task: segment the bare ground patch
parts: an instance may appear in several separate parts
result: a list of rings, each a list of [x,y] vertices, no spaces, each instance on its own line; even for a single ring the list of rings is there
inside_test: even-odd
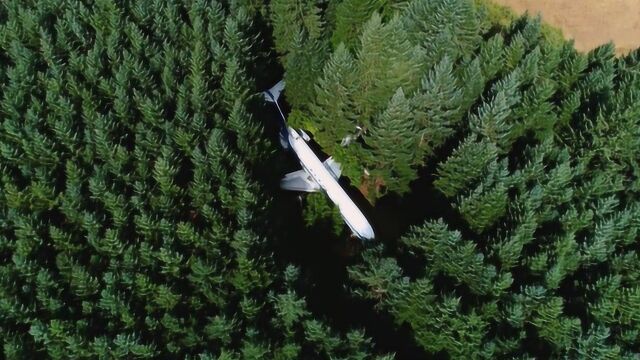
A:
[[[540,13],[545,22],[560,29],[567,39],[574,39],[576,48],[581,51],[587,51],[610,41],[615,43],[617,52],[621,54],[640,47],[640,0],[493,0],[498,4],[507,6],[520,14],[527,11],[532,15]]]

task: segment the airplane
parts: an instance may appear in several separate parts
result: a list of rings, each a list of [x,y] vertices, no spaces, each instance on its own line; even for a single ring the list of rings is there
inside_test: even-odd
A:
[[[361,211],[338,182],[341,172],[340,164],[331,157],[322,162],[309,146],[310,137],[302,129],[298,131],[286,125],[286,119],[278,103],[278,99],[286,84],[281,80],[269,90],[262,92],[266,101],[274,103],[280,115],[280,124],[279,139],[282,147],[295,153],[303,169],[286,174],[280,183],[280,187],[286,190],[309,192],[324,191],[330,199],[338,208],[342,217],[352,232],[354,236],[362,240],[373,240],[375,236],[372,226]]]

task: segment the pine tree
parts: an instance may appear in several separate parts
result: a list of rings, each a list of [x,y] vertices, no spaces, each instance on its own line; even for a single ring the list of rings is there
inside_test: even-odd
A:
[[[474,6],[465,1],[413,2],[401,6],[392,2],[343,1],[337,4],[329,3],[326,12],[316,12],[324,26],[324,37],[331,33],[333,50],[329,50],[332,55],[326,60],[323,75],[311,79],[315,66],[306,65],[308,78],[301,80],[290,79],[287,98],[293,106],[291,120],[295,125],[304,127],[314,133],[314,139],[343,165],[343,174],[356,184],[375,182],[367,174],[368,170],[362,159],[372,158],[371,146],[367,142],[367,133],[397,90],[401,87],[408,98],[413,99],[420,138],[416,164],[422,164],[425,157],[432,154],[455,134],[455,128],[483,90],[486,79],[480,77],[479,61],[469,61],[474,51],[480,44],[486,28]],[[291,25],[280,24],[285,17],[292,22],[303,12],[279,4],[277,8],[285,14],[273,16],[278,50],[284,54],[297,51],[294,45],[287,46]],[[390,188],[406,190],[415,173],[405,171],[403,175],[379,179]],[[322,57],[308,55],[309,59],[283,60],[286,76],[298,76],[299,65]],[[315,99],[305,103],[297,99],[306,92],[299,88],[316,83]],[[465,72],[454,71],[459,60],[468,65]],[[347,58],[347,54],[353,54],[353,60]],[[451,52],[440,52],[448,47]],[[331,85],[337,82],[342,86]]]
[[[406,98],[401,87],[391,99],[386,110],[377,118],[365,140],[371,148],[371,158],[368,162],[367,166],[373,177],[390,180],[387,190],[392,191],[403,192],[408,190],[397,185],[401,182],[396,179],[410,179],[416,176],[412,167],[416,162],[416,139],[414,127],[415,116],[412,110],[410,101]]]
[[[125,3],[103,0],[94,2],[12,1],[0,7],[0,112],[0,324],[3,358],[198,358],[297,358],[304,356],[331,358],[374,358],[374,344],[359,330],[336,331],[320,314],[312,312],[304,299],[308,286],[299,282],[295,268],[272,258],[281,234],[268,225],[273,202],[260,173],[270,162],[274,148],[256,117],[255,87],[261,74],[253,63],[272,63],[259,41],[258,14],[266,13],[263,5],[238,2],[211,2]],[[327,339],[314,336],[314,328],[320,328]]]
[[[632,137],[638,122],[616,117],[615,113],[635,114],[634,89],[637,77],[626,70],[630,59],[614,59],[610,45],[594,50],[587,57],[575,53],[570,46],[554,47],[541,38],[538,21],[523,19],[506,31],[504,46],[496,35],[480,45],[480,66],[492,80],[480,99],[466,101],[469,127],[457,129],[462,138],[451,154],[438,161],[434,186],[446,196],[455,215],[449,216],[447,224],[457,224],[459,231],[430,219],[401,237],[397,250],[395,244],[365,251],[362,263],[350,267],[353,295],[372,300],[380,313],[391,315],[398,326],[409,327],[414,338],[427,352],[459,357],[491,358],[505,356],[535,357],[590,356],[632,358],[637,355],[637,321],[626,312],[634,307],[637,279],[635,246],[638,240],[636,218],[635,164],[625,159],[638,143]],[[454,74],[465,74],[476,60],[468,60],[453,64]],[[501,55],[482,55],[504,53],[505,70],[498,68]],[[448,113],[436,108],[439,115]]]
[[[394,94],[401,87],[407,93],[412,93],[418,86],[416,79],[420,73],[422,65],[423,53],[421,49],[409,42],[400,17],[395,17],[387,23],[383,23],[380,14],[374,13],[369,21],[364,24],[357,54],[356,77],[357,81],[354,93],[354,103],[359,125],[367,127],[371,122],[371,117],[384,108],[385,104]]]
[[[349,49],[353,49],[357,45],[358,37],[361,32],[364,25],[374,13],[389,14],[393,14],[392,9],[395,1],[373,0],[346,0],[337,3],[335,7],[335,29],[332,35],[332,42],[335,48],[342,43]]]
[[[419,0],[410,2],[402,16],[405,24],[405,28],[411,42],[419,44],[426,52],[425,62],[429,67],[436,64],[445,56],[454,59],[470,55],[480,42],[485,25],[471,2],[463,0],[430,1]]]
[[[311,113],[318,137],[318,141],[327,145],[326,151],[332,153],[338,143],[355,129],[357,124],[353,108],[354,87],[355,83],[354,74],[355,66],[353,57],[345,46],[339,46],[326,63],[323,70],[323,76],[318,80],[315,100],[310,106]]]
[[[468,0],[327,2],[278,0],[266,5],[254,2],[74,2],[10,1],[0,8],[0,306],[0,334],[4,358],[266,358],[377,358],[377,319],[388,319],[396,325],[384,330],[408,340],[429,355],[456,358],[637,358],[639,349],[640,263],[638,259],[640,166],[640,109],[638,101],[640,50],[618,58],[611,43],[581,55],[568,43],[549,40],[539,18],[522,17],[506,25],[489,23],[481,3]],[[279,228],[276,207],[288,201],[271,189],[275,149],[263,131],[256,92],[274,71],[275,51],[284,67],[291,124],[309,129],[323,149],[342,163],[344,173],[373,200],[389,192],[407,195],[396,202],[427,193],[427,218],[413,216],[404,235],[385,237],[349,262],[346,282],[331,285],[349,290],[349,301],[370,309],[375,324],[365,328],[357,316],[331,320],[314,305],[312,268],[291,265],[280,244],[295,235]],[[326,237],[342,236],[345,228],[336,209],[320,194],[309,197],[299,225],[286,218],[288,227],[310,228]]]
[[[458,80],[453,73],[453,61],[447,55],[422,79],[421,88],[412,99],[413,105],[417,110],[416,126],[421,129],[419,147],[423,149],[423,154],[432,155],[436,149],[454,134],[455,129],[464,114],[462,110],[463,101],[463,92],[458,84]]]
[[[329,41],[326,35],[326,20],[323,13],[321,2],[310,0],[301,1],[293,0],[275,0],[270,5],[270,17],[273,27],[275,47],[282,57],[282,61],[287,70],[285,77],[289,91],[287,99],[293,106],[304,107],[314,99],[314,82],[322,73],[323,65],[329,54]]]

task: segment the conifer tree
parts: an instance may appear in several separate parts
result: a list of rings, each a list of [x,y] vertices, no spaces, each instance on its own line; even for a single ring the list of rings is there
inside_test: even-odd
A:
[[[102,0],[93,2],[61,1],[10,1],[0,7],[0,305],[0,336],[3,358],[279,358],[375,358],[374,343],[356,326],[339,332],[307,305],[304,284],[296,268],[273,258],[278,231],[270,229],[271,198],[260,172],[270,164],[273,148],[256,116],[257,63],[271,63],[260,41],[258,15],[266,13],[263,5],[213,1],[136,3]]]
[[[342,43],[350,49],[354,49],[357,44],[358,36],[361,32],[363,26],[370,18],[375,13],[380,13],[384,15],[392,15],[395,1],[377,0],[346,0],[344,1],[336,2],[334,17],[335,29],[332,35],[332,43],[336,46]]]
[[[409,42],[400,17],[395,17],[385,24],[379,14],[375,12],[369,21],[364,24],[360,40],[360,46],[357,52],[357,65],[356,76],[357,80],[353,95],[354,99],[355,110],[358,117],[358,124],[365,127],[370,125],[372,117],[384,108],[387,102],[400,87],[406,92],[411,94],[418,85],[416,78],[420,73],[423,56],[422,50]]]
[[[320,77],[311,113],[304,104],[292,106],[297,118],[302,118],[320,144],[345,165],[345,175],[361,185],[382,184],[391,191],[405,193],[421,164],[435,169],[433,185],[447,200],[446,209],[432,210],[447,216],[443,219],[426,219],[400,238],[364,252],[362,260],[350,268],[350,287],[355,297],[373,301],[377,310],[411,333],[418,345],[428,352],[451,357],[588,357],[633,358],[638,353],[638,321],[626,310],[637,307],[637,233],[638,147],[638,51],[617,59],[610,44],[584,54],[577,53],[570,42],[560,43],[547,39],[539,18],[522,17],[505,26],[487,23],[476,1],[411,1],[390,15],[387,3],[344,1],[326,16],[333,43],[332,59],[349,51],[355,60],[356,76],[348,83],[354,87],[338,96],[341,118],[327,121],[319,107],[330,107],[324,78]],[[415,49],[416,68],[409,80],[400,76],[386,77],[392,70],[393,49]],[[360,140],[353,136],[345,147],[335,146],[344,134],[332,132],[331,123],[339,130],[352,120],[365,129]],[[371,47],[373,34],[391,49]],[[412,152],[408,128],[418,135]],[[372,70],[382,63],[387,73]],[[372,182],[363,172],[379,178]],[[372,199],[383,194],[369,191]],[[404,93],[400,102],[399,87]]]
[[[321,2],[312,0],[299,1],[295,0],[276,0],[270,3],[270,18],[273,25],[273,33],[276,50],[282,55],[282,61],[288,70],[285,74],[285,78],[290,95],[287,100],[297,106],[304,107],[313,100],[314,90],[314,82],[322,72],[324,63],[329,53],[329,40],[327,34],[326,21]]]
[[[387,108],[380,115],[372,126],[370,132],[366,137],[367,144],[371,147],[371,158],[368,162],[367,168],[371,169],[372,176],[391,180],[387,190],[400,192],[407,191],[402,188],[396,188],[400,182],[396,178],[410,179],[416,175],[411,166],[416,163],[417,142],[414,129],[415,117],[411,108],[410,102],[406,97],[401,87],[390,100]]]
[[[390,2],[344,1],[334,7],[330,4],[325,13],[318,13],[323,19],[325,36],[331,33],[333,50],[328,50],[331,54],[325,62],[324,74],[295,84],[286,93],[287,100],[293,105],[291,122],[312,131],[315,139],[343,165],[343,174],[356,184],[383,183],[395,191],[406,192],[415,174],[405,170],[401,176],[374,179],[367,175],[369,170],[363,160],[372,158],[372,146],[366,142],[372,136],[365,136],[400,87],[408,99],[412,99],[420,137],[419,148],[411,164],[423,164],[423,158],[430,155],[454,135],[455,124],[460,121],[468,109],[483,90],[484,80],[478,77],[478,62],[470,62],[467,73],[455,73],[453,65],[461,58],[467,59],[479,44],[486,27],[473,6],[466,2],[444,2],[414,1],[402,6]],[[287,33],[289,27],[279,19],[285,15],[272,14],[277,43],[286,41],[288,37],[279,33]],[[297,87],[307,85],[315,82],[315,98],[303,103],[299,100],[302,93]],[[285,76],[297,74],[296,65],[308,60],[297,60],[295,65],[284,59]],[[288,51],[294,51],[294,46],[283,48],[280,44],[278,49],[286,58]],[[426,39],[439,38],[442,42],[422,42]],[[439,51],[446,47],[453,49],[450,53]],[[335,118],[330,119],[324,111],[330,112]],[[372,192],[372,200],[381,194]],[[456,47],[442,46],[454,43]],[[442,113],[433,107],[442,107]]]
[[[468,0],[418,0],[407,2],[358,0],[330,1],[217,2],[15,1],[0,5],[0,336],[4,358],[304,358],[389,359],[374,345],[382,339],[386,351],[405,350],[380,338],[376,320],[389,319],[393,325],[384,334],[398,335],[430,356],[456,358],[637,358],[640,351],[639,179],[640,127],[640,50],[617,58],[611,43],[581,55],[567,42],[548,41],[540,19],[525,16],[505,25],[489,23],[481,3]],[[275,150],[259,123],[258,86],[272,70],[272,44],[285,71],[291,124],[309,130],[323,149],[342,163],[343,172],[373,200],[388,191],[413,197],[427,192],[427,217],[409,220],[405,234],[381,238],[349,263],[345,283],[331,284],[348,290],[349,302],[372,308],[367,328],[357,316],[329,320],[308,295],[314,285],[305,264],[290,265],[278,245],[288,235],[279,230],[271,181]],[[339,214],[321,194],[308,197],[299,226],[341,235],[344,229]]]
[[[354,60],[347,48],[340,45],[325,64],[322,77],[318,80],[315,101],[310,106],[313,122],[318,134],[318,141],[328,145],[326,150],[332,153],[338,143],[354,130],[357,124],[357,120],[352,110],[353,106],[353,98],[355,81],[354,74],[355,67]]]

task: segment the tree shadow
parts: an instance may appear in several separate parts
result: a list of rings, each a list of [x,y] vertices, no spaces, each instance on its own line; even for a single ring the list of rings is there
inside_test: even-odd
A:
[[[357,328],[364,329],[367,336],[372,338],[378,351],[388,353],[395,353],[397,359],[431,358],[416,342],[407,325],[397,326],[390,315],[376,310],[372,301],[357,299],[350,294],[347,288],[349,283],[348,266],[358,264],[360,251],[368,245],[349,235],[349,230],[345,224],[340,234],[334,233],[335,223],[331,217],[321,218],[306,226],[303,214],[305,196],[273,188],[276,192],[278,213],[275,217],[281,220],[280,228],[286,233],[278,247],[278,258],[283,264],[292,263],[299,266],[307,287],[304,292],[310,311],[328,321],[335,330],[347,331]],[[372,206],[359,190],[344,177],[340,179],[340,183],[348,194],[371,222],[377,235],[372,244],[381,242],[390,247],[394,247],[399,236],[405,232],[410,225],[420,224],[426,218],[434,217],[439,214],[437,210],[423,205],[444,203],[444,199],[434,194],[431,176],[421,176],[412,186],[412,193],[401,197],[391,193]],[[298,169],[297,159],[283,152],[288,172]],[[322,161],[329,156],[311,138],[309,145]],[[431,174],[426,168],[424,174]]]
[[[344,176],[338,181],[371,223],[376,234],[375,241],[364,243],[350,236],[346,224],[340,234],[334,233],[335,221],[329,216],[307,224],[303,215],[306,195],[279,189],[279,180],[285,173],[300,169],[297,157],[278,148],[265,170],[267,190],[272,196],[274,203],[268,216],[276,244],[275,260],[281,265],[295,264],[300,268],[304,286],[302,293],[312,314],[328,322],[334,329],[344,331],[361,328],[373,341],[378,352],[395,353],[397,359],[441,358],[440,354],[427,354],[416,342],[408,325],[396,325],[390,315],[376,310],[372,301],[355,298],[347,289],[349,282],[348,267],[360,262],[360,250],[374,244],[383,244],[387,255],[396,258],[407,277],[416,278],[424,272],[425,263],[398,251],[398,241],[411,227],[420,225],[427,221],[441,218],[464,235],[472,233],[446,197],[434,187],[437,162],[431,161],[417,171],[419,176],[410,185],[410,191],[402,195],[390,193],[380,198],[374,205]],[[273,105],[267,104],[258,111],[264,122],[266,135],[276,144],[278,136],[278,114]],[[433,158],[445,157],[457,146],[460,137],[452,137]],[[308,144],[323,162],[328,156],[313,140],[313,134],[309,134],[312,139]],[[288,113],[288,106],[285,98],[280,102],[283,112]]]

